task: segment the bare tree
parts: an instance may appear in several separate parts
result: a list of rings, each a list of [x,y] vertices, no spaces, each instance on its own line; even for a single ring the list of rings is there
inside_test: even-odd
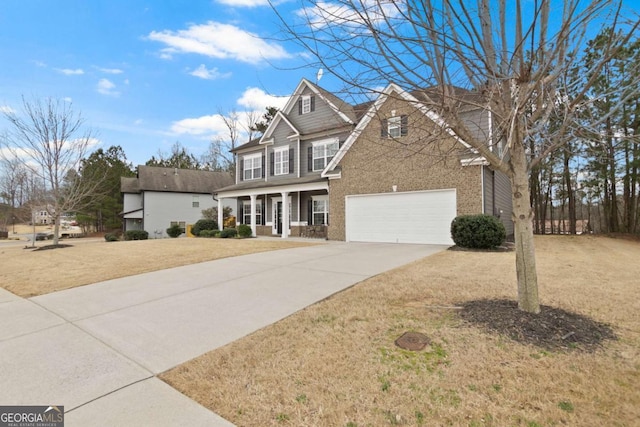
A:
[[[280,15],[286,34],[310,52],[320,66],[342,80],[347,87],[358,89],[361,94],[374,92],[391,81],[410,92],[431,88],[429,97],[423,102],[442,119],[440,126],[452,131],[469,145],[495,169],[505,174],[511,181],[519,308],[528,312],[539,313],[538,283],[534,248],[529,181],[530,171],[551,154],[562,149],[572,140],[576,115],[589,100],[587,96],[601,70],[639,28],[640,20],[629,13],[621,13],[622,1],[540,0],[449,0],[420,2],[376,0],[335,0],[331,1],[302,1],[305,6],[297,12],[298,21]],[[613,28],[600,57],[585,71],[586,79],[573,79],[571,71],[581,56],[588,33],[606,24]],[[492,131],[480,136],[459,113],[472,107],[485,109],[491,116]],[[640,89],[637,79],[631,79],[615,89],[622,100],[637,97]],[[482,96],[471,97],[459,87],[472,91]],[[626,30],[623,36],[616,30],[622,26]],[[628,22],[620,22],[623,16],[629,17]],[[608,117],[599,117],[597,121],[604,122]],[[553,126],[547,125],[553,116]]]
[[[3,112],[10,125],[10,129],[4,145],[11,158],[21,160],[43,185],[47,195],[45,205],[47,210],[54,220],[54,245],[58,244],[61,217],[64,213],[76,211],[88,200],[100,183],[100,179],[86,180],[78,179],[78,174],[82,174],[80,167],[81,160],[86,156],[94,141],[93,131],[84,128],[84,120],[80,115],[73,112],[71,104],[65,101],[51,99],[28,101],[23,97],[22,110],[19,114],[13,111]]]
[[[235,159],[232,150],[236,148],[245,137],[249,140],[253,137],[253,133],[252,127],[257,119],[257,113],[253,112],[239,113],[234,109],[226,113],[219,109],[218,115],[226,127],[226,133],[215,137],[211,140],[208,151],[203,155],[202,162],[209,165],[209,169],[214,170],[223,170],[235,175]],[[244,123],[242,117],[244,115]]]

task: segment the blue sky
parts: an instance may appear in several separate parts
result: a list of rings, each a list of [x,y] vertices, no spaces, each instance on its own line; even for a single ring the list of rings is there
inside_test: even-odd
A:
[[[99,147],[121,146],[133,165],[143,164],[160,151],[166,153],[177,140],[197,157],[206,150],[213,137],[225,135],[225,127],[217,113],[255,111],[262,115],[266,106],[282,107],[302,77],[315,81],[317,69],[297,44],[283,41],[279,19],[265,0],[1,0],[0,5],[0,109],[19,110],[22,95],[28,99],[52,97],[72,102],[74,111],[81,112],[88,126],[98,132]],[[276,0],[278,11],[288,22],[293,22],[301,6],[298,0]],[[341,89],[343,84],[325,70],[320,86],[333,91]],[[626,0],[625,4],[637,13],[637,0]],[[7,123],[0,120],[0,133]]]
[[[101,148],[120,144],[133,165],[142,164],[159,151],[167,152],[177,140],[192,153],[198,155],[206,149],[212,137],[225,130],[216,113],[253,110],[262,113],[267,105],[282,106],[301,78],[314,79],[317,69],[306,66],[305,56],[298,46],[280,41],[278,19],[265,0],[164,0],[160,1],[114,0],[105,1],[71,0],[5,0],[0,3],[0,108],[19,110],[23,94],[27,99],[52,97],[71,101],[75,112],[81,112],[88,126],[97,131]],[[279,11],[286,16],[294,16],[298,2],[280,3]],[[321,84],[330,88],[332,77],[325,74]],[[7,127],[3,120],[0,130]]]

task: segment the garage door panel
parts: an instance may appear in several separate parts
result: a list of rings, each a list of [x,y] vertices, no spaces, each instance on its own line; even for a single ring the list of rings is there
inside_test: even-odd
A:
[[[352,196],[347,196],[345,205],[346,213],[346,235],[348,241],[410,243],[437,244],[453,244],[449,232],[451,221],[456,217],[456,193],[454,188],[446,190],[375,194]]]

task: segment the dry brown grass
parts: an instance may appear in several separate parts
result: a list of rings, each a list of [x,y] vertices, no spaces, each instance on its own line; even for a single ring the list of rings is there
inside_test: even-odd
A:
[[[2,260],[0,271],[0,283],[2,287],[20,296],[29,297],[106,280],[147,272],[239,255],[307,245],[311,243],[288,241],[281,241],[274,239],[206,239],[182,238],[135,241],[112,242],[98,241],[86,242],[81,239],[64,241],[74,247],[49,250],[35,250],[18,247],[0,247],[0,256]],[[37,242],[37,246],[44,246],[52,242]]]
[[[557,237],[536,237],[542,303],[589,316],[612,325],[620,340],[605,342],[604,347],[593,354],[579,351],[551,352],[484,332],[461,321],[450,306],[474,299],[515,297],[514,253],[443,252],[366,281],[260,331],[163,374],[163,380],[239,426],[375,426],[388,425],[517,426],[582,425],[634,426],[640,418],[640,304],[637,294],[640,275],[640,243],[607,238]],[[426,333],[433,342],[422,352],[407,352],[394,346],[394,339],[409,330]]]

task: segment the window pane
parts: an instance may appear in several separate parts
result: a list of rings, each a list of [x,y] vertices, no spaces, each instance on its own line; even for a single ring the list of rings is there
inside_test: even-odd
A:
[[[302,99],[302,113],[305,114],[310,112],[311,108],[311,100],[310,96],[303,96]]]
[[[288,157],[288,148],[279,150],[274,152],[274,175],[288,174],[289,172],[288,168],[289,164]]]
[[[390,137],[399,137],[401,134],[401,118],[402,117],[398,116],[397,117],[393,117],[388,119],[388,133]]]

